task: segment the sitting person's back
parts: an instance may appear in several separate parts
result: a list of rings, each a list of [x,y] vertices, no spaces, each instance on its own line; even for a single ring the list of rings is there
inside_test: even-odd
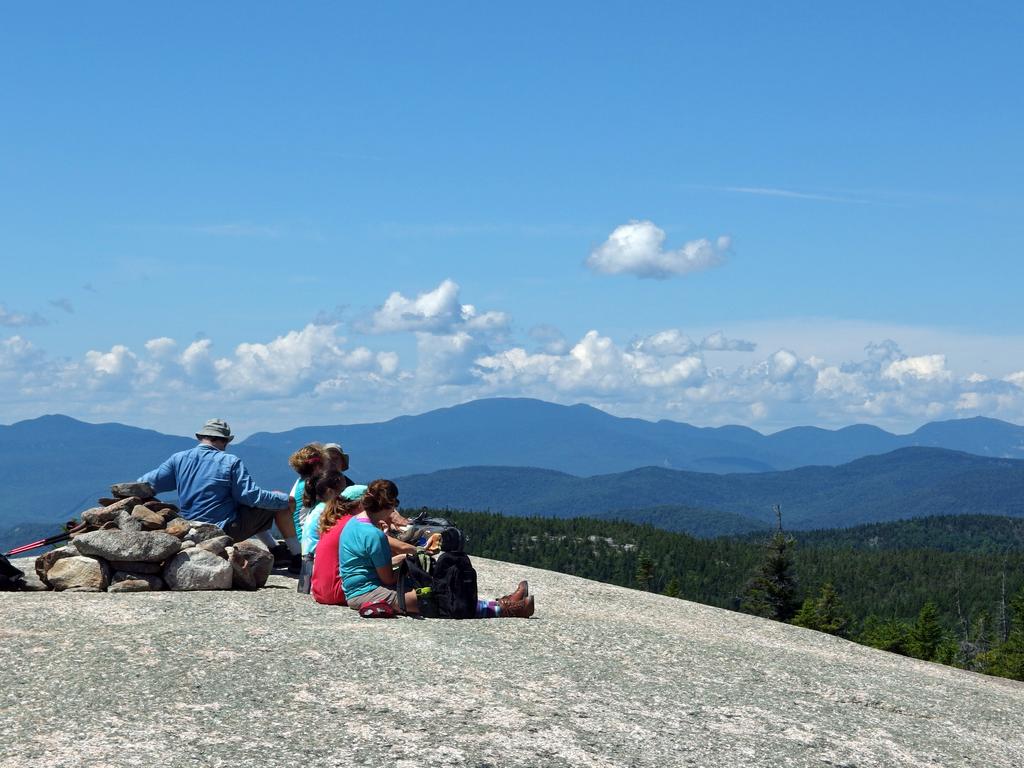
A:
[[[226,452],[226,447],[233,439],[229,425],[221,419],[212,419],[196,434],[199,444],[190,449],[173,454],[157,468],[139,478],[139,482],[149,483],[157,494],[173,490],[177,492],[181,516],[186,519],[216,524],[238,541],[260,533],[269,547],[277,544],[268,532],[275,519],[289,546],[297,555],[299,546],[288,508],[288,496],[278,491],[266,491],[256,485],[239,457]]]
[[[333,509],[325,509],[320,520],[320,535],[313,566],[311,581],[311,594],[316,602],[328,605],[348,605],[342,583],[339,558],[340,538],[345,528],[359,510],[359,500],[366,491],[366,486],[357,485],[346,488],[342,495],[346,502]]]

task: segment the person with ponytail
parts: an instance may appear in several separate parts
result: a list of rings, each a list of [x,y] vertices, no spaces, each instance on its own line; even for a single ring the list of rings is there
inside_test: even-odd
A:
[[[318,503],[310,507],[303,524],[301,535],[302,566],[298,582],[297,591],[306,594],[310,593],[313,568],[321,530],[321,520],[324,514],[329,513],[335,520],[340,512],[339,508],[351,499],[342,496],[346,488],[344,476],[340,472],[329,469],[309,479],[304,494],[305,502],[311,503],[313,499],[319,499]]]
[[[349,607],[357,611],[364,607],[385,602],[395,614],[400,612],[397,591],[397,577],[393,568],[392,548],[385,531],[404,520],[398,513],[399,499],[397,486],[391,480],[379,479],[369,484],[360,502],[361,511],[347,523],[341,533],[339,543],[339,567],[343,588]],[[527,583],[523,580],[514,592],[496,600],[478,600],[476,618],[518,617],[527,618],[534,613],[534,598],[530,596]],[[419,613],[416,591],[407,591],[404,597],[406,614]]]
[[[289,459],[289,465],[299,475],[290,492],[289,497],[296,533],[301,536],[306,517],[316,502],[306,492],[308,487],[312,486],[315,491],[315,482],[311,479],[324,469],[328,460],[320,443],[311,443],[296,451]],[[301,560],[294,560],[289,565],[289,570],[295,573],[299,573]]]
[[[347,603],[340,576],[339,553],[340,537],[345,527],[360,510],[360,501],[368,487],[364,485],[352,485],[345,488],[337,500],[327,503],[319,514],[319,542],[316,547],[316,555],[313,559],[310,592],[315,602],[326,605],[338,605],[343,606]]]

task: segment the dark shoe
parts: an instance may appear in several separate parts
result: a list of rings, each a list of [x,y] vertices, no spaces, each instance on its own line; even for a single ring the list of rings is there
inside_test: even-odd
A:
[[[529,596],[529,589],[527,581],[523,580],[518,585],[515,591],[498,599],[498,601],[505,600],[513,602],[522,600]]]
[[[301,555],[296,554],[294,555],[290,555],[290,559],[287,566],[289,573],[298,575],[302,572],[303,562]]]
[[[512,601],[506,598],[502,598],[497,601],[500,608],[499,618],[528,618],[534,614],[534,597],[530,596],[524,599],[516,601]]]
[[[282,543],[271,549],[270,552],[274,557],[274,568],[278,569],[290,566],[292,558],[292,555],[287,546]]]

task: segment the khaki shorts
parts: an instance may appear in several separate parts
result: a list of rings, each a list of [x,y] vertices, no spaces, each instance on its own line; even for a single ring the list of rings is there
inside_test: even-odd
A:
[[[400,612],[398,601],[398,593],[394,590],[384,587],[377,587],[367,593],[354,597],[347,598],[349,607],[355,610],[359,610],[365,604],[381,601],[388,602],[396,612]]]

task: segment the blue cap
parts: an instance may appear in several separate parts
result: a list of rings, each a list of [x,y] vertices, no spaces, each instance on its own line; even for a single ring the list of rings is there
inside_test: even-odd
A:
[[[365,494],[367,490],[367,486],[365,485],[358,484],[349,486],[342,491],[341,496],[344,499],[348,501],[356,501],[361,499]]]

